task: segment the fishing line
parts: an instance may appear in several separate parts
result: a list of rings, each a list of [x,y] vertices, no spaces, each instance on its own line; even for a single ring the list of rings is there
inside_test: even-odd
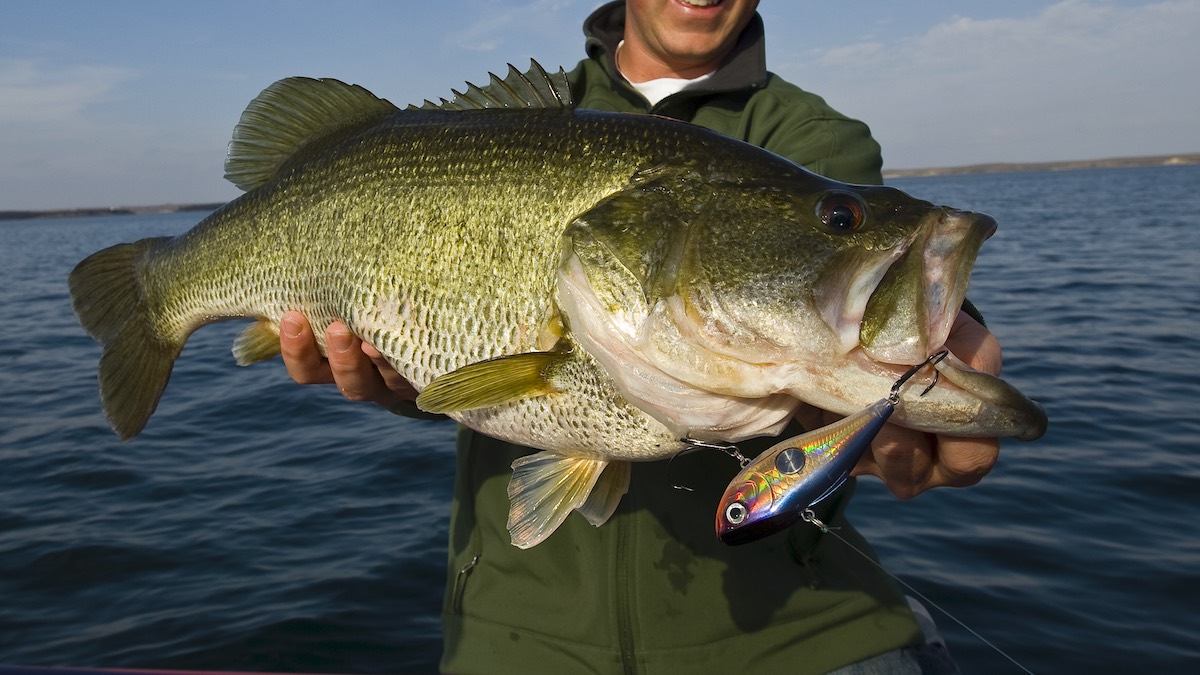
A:
[[[881,571],[886,575],[897,582],[923,602],[939,611],[984,644],[999,654],[1028,675],[1034,675],[1031,671],[1010,655],[988,640],[979,633],[912,586],[889,571],[852,543],[836,532],[837,528],[828,526],[817,518],[811,509],[806,509],[802,515],[802,519],[820,529],[822,533],[832,535],[852,550]]]

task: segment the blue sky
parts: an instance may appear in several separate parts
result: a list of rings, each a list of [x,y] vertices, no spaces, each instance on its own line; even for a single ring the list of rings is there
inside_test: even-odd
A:
[[[582,55],[581,22],[598,0],[442,0],[434,2],[327,2],[258,0],[183,2],[43,0],[5,3],[0,30],[0,210],[221,201],[239,193],[222,179],[225,145],[243,107],[266,85],[288,75],[333,77],[360,84],[399,105],[440,96],[467,80],[481,81],[510,61],[524,68],[531,56],[546,66],[572,66]],[[767,23],[769,68],[803,88],[819,93],[842,112],[866,120],[881,143],[888,168],[944,166],[1001,161],[1043,161],[1200,151],[1200,0],[1133,0],[850,2],[764,0],[759,9]]]

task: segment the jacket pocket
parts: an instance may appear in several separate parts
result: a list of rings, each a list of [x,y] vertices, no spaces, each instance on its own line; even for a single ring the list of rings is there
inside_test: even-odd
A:
[[[451,611],[457,615],[461,615],[462,611],[462,599],[468,579],[480,559],[480,554],[475,554],[468,562],[459,569],[454,579],[451,597]]]

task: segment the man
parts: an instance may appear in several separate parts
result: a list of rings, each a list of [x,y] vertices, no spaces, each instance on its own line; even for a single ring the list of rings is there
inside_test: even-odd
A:
[[[452,672],[712,672],[747,666],[791,672],[921,672],[916,649],[924,642],[903,597],[878,570],[842,542],[807,524],[745,546],[729,548],[714,539],[710,512],[737,465],[717,453],[682,458],[674,467],[696,492],[672,491],[665,463],[635,464],[629,493],[609,523],[598,529],[573,516],[539,546],[523,551],[508,545],[506,488],[511,461],[532,451],[461,429],[450,537],[450,563],[443,619],[445,646],[442,667]],[[879,149],[865,125],[838,114],[822,101],[767,72],[757,0],[630,0],[601,6],[585,23],[588,56],[569,75],[580,108],[662,114],[693,122],[767,148],[837,180],[860,183],[881,183]],[[282,322],[282,349],[289,372],[300,383],[336,382],[346,397],[408,411],[415,393],[375,351],[337,323],[327,330],[328,360],[321,358],[304,317],[291,313]],[[938,438],[888,425],[855,472],[878,476],[900,497],[910,497],[937,485],[973,485],[995,464],[997,440]],[[952,331],[951,348],[979,370],[999,371],[1000,349],[988,330],[963,313]],[[861,549],[867,546],[842,516],[853,490],[853,482],[818,506],[818,516]],[[811,428],[833,417],[811,408],[798,417]]]

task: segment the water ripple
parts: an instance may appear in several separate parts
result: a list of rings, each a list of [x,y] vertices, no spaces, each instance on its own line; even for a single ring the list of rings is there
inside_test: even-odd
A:
[[[0,266],[9,281],[0,290],[8,316],[0,325],[0,655],[0,662],[328,672],[430,672],[438,661],[449,497],[453,479],[452,426],[403,419],[340,399],[335,391],[293,385],[277,363],[237,369],[228,351],[238,324],[207,326],[189,342],[155,415],[138,439],[122,444],[109,430],[95,397],[97,346],[79,330],[69,307],[64,278],[85,254],[116,242],[186,230],[194,214],[8,223],[0,228]],[[1194,598],[1200,597],[1200,419],[1194,411],[1200,396],[1200,285],[1195,262],[1200,246],[1200,166],[1174,168],[908,179],[895,182],[921,197],[993,214],[1001,229],[983,248],[970,292],[1005,347],[1005,376],[1043,403],[1051,417],[1048,434],[1033,445],[1006,441],[994,472],[970,490],[937,490],[900,504],[877,481],[862,479],[851,513],[889,568],[1037,672],[1157,672],[1190,672],[1200,656]],[[997,672],[997,655],[949,620],[936,616],[965,672]]]

